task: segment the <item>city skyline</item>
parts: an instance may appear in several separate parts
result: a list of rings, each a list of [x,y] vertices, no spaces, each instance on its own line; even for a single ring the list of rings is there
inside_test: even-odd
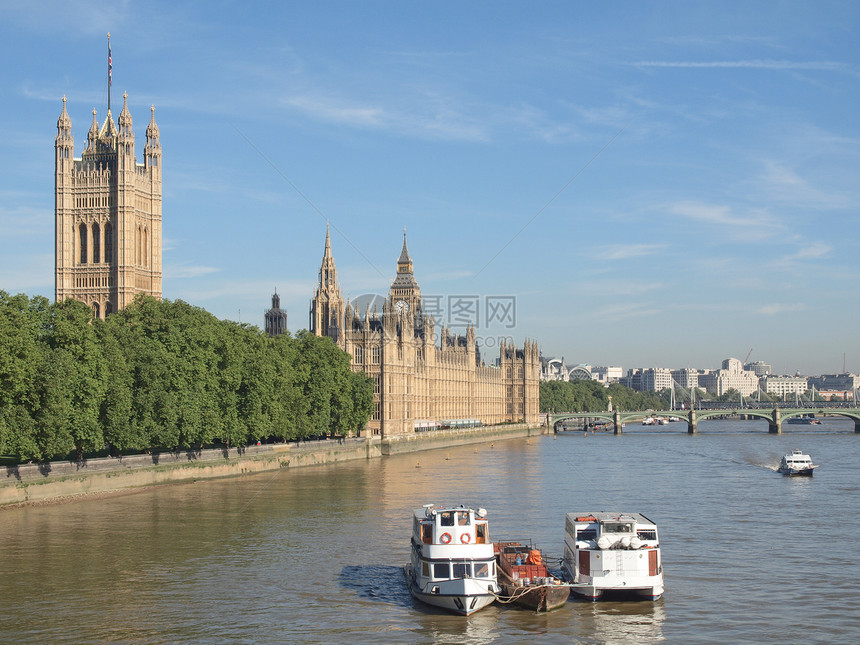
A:
[[[422,294],[440,297],[443,318],[452,316],[451,302],[478,298],[478,337],[537,340],[545,357],[563,357],[572,364],[714,368],[727,357],[766,361],[777,374],[842,372],[860,372],[860,349],[854,328],[860,309],[855,286],[860,278],[860,215],[858,211],[858,94],[860,5],[795,2],[772,5],[621,2],[607,7],[552,2],[526,8],[515,3],[407,5],[392,2],[277,5],[250,12],[244,4],[194,5],[156,1],[147,5],[74,2],[0,5],[0,31],[7,68],[1,151],[5,171],[0,184],[0,290],[53,297],[53,143],[64,94],[79,157],[95,107],[101,124],[107,107],[107,32],[111,33],[113,64],[112,111],[115,120],[125,91],[140,141],[153,104],[164,151],[163,296],[201,306],[217,316],[263,326],[263,315],[276,288],[293,332],[308,326],[308,310],[330,221],[333,252],[346,295],[385,294],[394,276],[405,230]],[[513,298],[516,319],[489,319],[487,301]]]

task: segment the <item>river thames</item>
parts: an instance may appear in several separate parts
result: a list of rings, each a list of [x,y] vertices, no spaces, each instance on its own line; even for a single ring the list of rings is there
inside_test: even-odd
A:
[[[151,488],[120,496],[0,511],[3,580],[0,589],[0,641],[68,643],[519,643],[529,639],[544,643],[856,643],[860,638],[860,439],[849,420],[828,417],[821,426],[785,425],[783,435],[769,435],[764,421],[702,421],[697,436],[687,435],[685,422],[654,429],[628,425],[624,435],[574,432],[244,477]],[[494,605],[468,618],[447,614],[411,599],[401,569],[408,560],[412,509],[430,502],[486,507],[492,538],[532,538],[550,556],[561,556],[565,513],[601,510],[639,511],[658,523],[667,591],[659,602],[571,602],[549,615]],[[774,472],[781,456],[798,447],[821,465],[813,478],[788,478]]]

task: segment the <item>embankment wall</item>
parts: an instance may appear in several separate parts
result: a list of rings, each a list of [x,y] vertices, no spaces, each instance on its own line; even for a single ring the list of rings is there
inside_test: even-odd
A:
[[[72,500],[88,494],[107,493],[156,485],[236,476],[297,467],[331,464],[343,461],[380,458],[387,456],[540,434],[542,429],[524,424],[509,425],[457,430],[435,431],[382,439],[375,437],[258,445],[239,449],[231,448],[134,455],[126,457],[90,459],[79,462],[52,462],[11,466],[0,469],[0,507],[29,503]]]

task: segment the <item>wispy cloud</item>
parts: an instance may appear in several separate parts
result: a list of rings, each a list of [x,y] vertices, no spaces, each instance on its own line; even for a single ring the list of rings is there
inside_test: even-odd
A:
[[[196,278],[220,271],[217,267],[182,265],[168,265],[164,267],[164,276],[171,279]]]
[[[849,69],[844,63],[829,61],[796,61],[761,59],[725,61],[640,61],[632,63],[633,66],[644,68],[650,67],[659,68],[738,68],[776,70],[805,70],[828,71],[841,71]]]
[[[776,234],[784,229],[783,223],[776,217],[764,209],[746,209],[741,212],[730,206],[687,201],[669,205],[666,209],[670,214],[711,225],[721,227],[735,233],[737,237],[757,241]]]
[[[832,246],[823,242],[813,242],[807,244],[800,248],[794,253],[783,257],[774,262],[775,265],[780,265],[793,264],[799,262],[810,260],[817,260],[826,258],[834,250]]]
[[[837,208],[843,208],[849,205],[851,200],[843,195],[819,189],[810,184],[810,182],[793,170],[773,161],[767,161],[765,165],[765,171],[762,177],[763,182],[776,199],[796,205],[803,204],[811,207],[828,209]]]
[[[799,311],[806,309],[805,305],[801,303],[784,304],[782,303],[774,303],[770,304],[767,304],[760,307],[755,311],[758,313],[764,315],[772,316],[784,313]]]
[[[487,141],[490,137],[486,124],[468,114],[456,99],[425,91],[390,102],[386,105],[365,102],[359,99],[331,97],[318,94],[308,94],[286,97],[281,100],[282,105],[298,110],[318,120],[339,125],[389,131],[416,137],[468,141]]]
[[[606,260],[623,260],[638,257],[648,256],[657,254],[665,250],[666,244],[617,244],[600,247],[595,254],[597,259]]]

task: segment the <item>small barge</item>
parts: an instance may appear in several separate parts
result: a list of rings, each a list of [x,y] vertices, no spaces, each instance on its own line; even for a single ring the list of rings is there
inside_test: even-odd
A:
[[[571,588],[561,580],[548,572],[543,556],[540,551],[520,542],[496,542],[495,551],[498,567],[498,578],[501,589],[499,598],[500,602],[510,602],[540,612],[548,611],[563,606],[568,600]]]

